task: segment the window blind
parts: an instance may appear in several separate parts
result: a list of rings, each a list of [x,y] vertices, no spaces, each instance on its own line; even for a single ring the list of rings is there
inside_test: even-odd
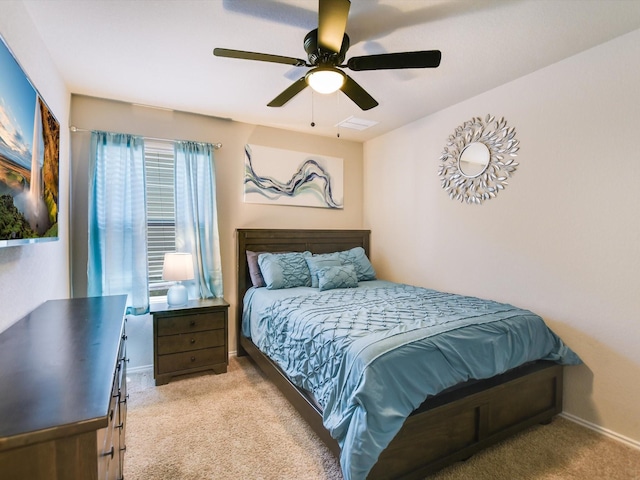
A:
[[[175,252],[175,208],[174,165],[175,161],[173,141],[145,140],[145,157],[147,208],[148,259],[149,279],[149,287],[151,295],[162,295],[173,282],[165,282],[162,278],[163,261],[165,252]]]

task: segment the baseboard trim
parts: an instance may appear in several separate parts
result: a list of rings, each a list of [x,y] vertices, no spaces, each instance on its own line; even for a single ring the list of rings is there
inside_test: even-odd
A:
[[[153,365],[142,365],[144,366],[131,367],[127,367],[127,373],[148,373],[153,374]]]
[[[563,412],[558,415],[567,419],[606,436],[629,446],[640,451],[640,442],[632,439],[620,434],[587,421],[571,414]]]

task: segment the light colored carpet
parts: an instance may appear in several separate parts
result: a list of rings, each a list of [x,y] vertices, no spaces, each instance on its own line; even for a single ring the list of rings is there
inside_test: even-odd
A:
[[[219,375],[207,374],[182,378],[156,388],[150,373],[129,374],[129,400],[126,434],[125,479],[130,480],[162,480],[239,479],[289,480],[300,479],[337,480],[342,479],[338,462],[274,386],[269,382],[247,358],[231,357],[228,373]],[[534,427],[473,457],[465,462],[456,464],[431,476],[429,480],[514,480],[519,479],[560,480],[640,480],[640,451],[636,450],[562,418],[557,418],[550,425]]]

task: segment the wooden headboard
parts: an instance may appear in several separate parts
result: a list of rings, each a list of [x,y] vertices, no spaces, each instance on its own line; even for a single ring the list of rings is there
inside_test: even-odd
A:
[[[313,253],[328,253],[345,250],[359,246],[364,248],[366,255],[370,255],[369,246],[370,230],[306,230],[284,229],[236,229],[237,245],[237,304],[236,313],[237,351],[239,356],[244,354],[244,350],[240,345],[243,298],[246,292],[252,285],[247,264],[246,251],[265,252],[309,251]]]

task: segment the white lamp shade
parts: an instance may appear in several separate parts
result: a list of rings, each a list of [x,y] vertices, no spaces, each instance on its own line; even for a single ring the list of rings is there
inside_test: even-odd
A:
[[[176,281],[189,280],[194,278],[194,274],[192,254],[190,253],[174,253],[165,253],[163,267],[163,280]]]
[[[309,85],[314,91],[324,94],[329,94],[334,92],[341,88],[345,80],[345,76],[341,71],[336,68],[330,67],[319,67],[310,71],[306,76],[306,80]]]

